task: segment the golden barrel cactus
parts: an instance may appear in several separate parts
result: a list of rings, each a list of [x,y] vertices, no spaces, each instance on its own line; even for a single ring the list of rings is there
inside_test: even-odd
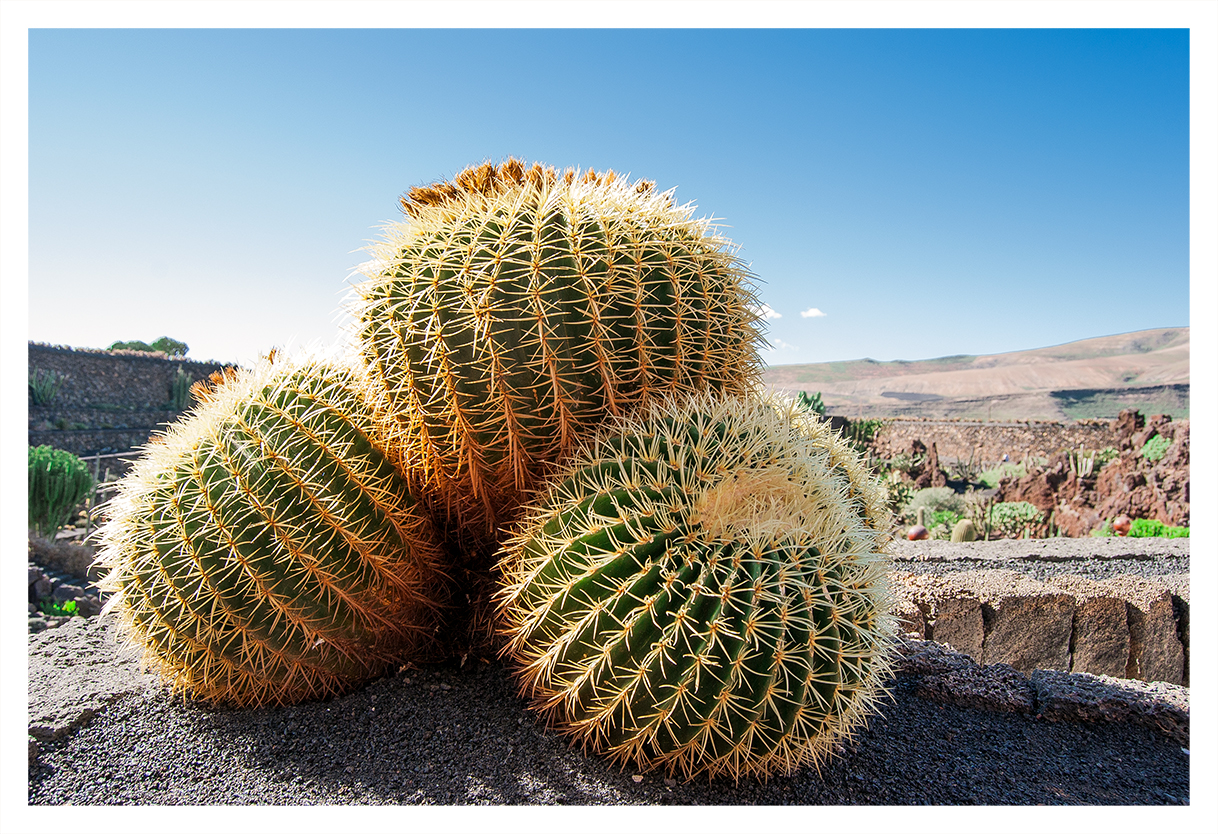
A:
[[[750,275],[711,225],[647,181],[630,181],[611,173],[565,171],[511,160],[467,168],[450,181],[411,189],[401,200],[406,219],[387,228],[352,295],[358,348],[391,405],[389,450],[422,463],[426,492],[457,527],[490,539],[550,465],[592,433],[606,418],[625,415],[660,399],[706,391],[733,394],[749,390],[758,378],[760,336]]]
[[[505,544],[501,565],[505,581],[498,602],[505,653],[515,665],[523,694],[567,737],[621,764],[683,776],[764,776],[819,762],[872,711],[890,669],[895,624],[888,584],[888,516],[881,493],[854,450],[792,403],[700,397],[609,428],[563,466]]]
[[[436,628],[441,560],[436,535],[399,473],[373,442],[373,414],[362,392],[367,385],[359,368],[318,361],[293,362],[272,357],[253,370],[215,375],[213,388],[196,384],[201,405],[153,440],[121,485],[101,532],[100,565],[109,569],[100,587],[113,594],[105,609],[120,618],[130,639],[174,688],[201,700],[234,705],[284,704],[336,694],[384,672],[424,647]]]

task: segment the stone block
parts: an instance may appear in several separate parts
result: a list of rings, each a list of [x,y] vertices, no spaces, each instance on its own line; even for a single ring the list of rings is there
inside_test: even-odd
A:
[[[74,599],[83,595],[83,589],[77,585],[69,584],[63,584],[56,587],[52,593],[52,598],[58,602],[64,602]]]
[[[920,680],[916,690],[918,695],[927,699],[977,709],[1001,712],[1032,713],[1035,703],[1034,691],[1028,679],[1009,665],[1000,663],[986,666],[971,665],[940,675],[927,675]]]
[[[1068,671],[1070,663],[1070,648],[1075,604],[1072,595],[1054,590],[1043,583],[1013,571],[992,570],[975,572],[969,575],[981,600],[985,629],[984,645],[981,662],[988,664],[1005,663],[1025,674],[1035,669],[1052,669]]]
[[[1184,684],[1184,648],[1179,637],[1173,595],[1163,583],[1133,576],[1118,576],[1104,581],[1114,594],[1125,600],[1130,640],[1130,655],[1124,677],[1146,681],[1161,681],[1174,684]]]
[[[1125,601],[1100,582],[1080,576],[1058,576],[1046,583],[1051,587],[1072,594],[1075,604],[1072,628],[1070,671],[1123,678],[1128,665],[1130,650],[1130,642]]]
[[[926,627],[925,614],[912,597],[906,583],[913,575],[903,571],[895,571],[890,574],[891,588],[893,599],[893,614],[897,621],[897,634],[902,635],[915,635],[920,638],[925,637]]]
[[[924,637],[947,645],[979,662],[982,658],[984,627],[980,601],[966,573],[943,576],[912,575],[900,583],[905,598],[918,608],[924,616]]]

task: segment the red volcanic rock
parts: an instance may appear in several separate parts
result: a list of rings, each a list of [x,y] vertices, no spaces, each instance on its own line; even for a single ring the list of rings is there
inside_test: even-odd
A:
[[[917,489],[946,486],[946,476],[940,467],[936,444],[932,442],[920,473],[915,479],[914,484]]]
[[[927,528],[921,525],[913,525],[908,531],[907,538],[912,541],[929,539],[929,532]]]
[[[1127,536],[1132,526],[1132,520],[1126,515],[1120,515],[1113,520],[1112,525],[1112,529],[1120,536]]]
[[[1057,453],[1044,467],[1035,467],[1022,478],[1000,481],[997,500],[1007,502],[1026,501],[1046,513],[1046,521],[1033,535],[1051,535],[1055,528],[1066,536],[1084,537],[1104,522],[1123,515],[1132,518],[1155,519],[1174,526],[1187,526],[1190,517],[1189,476],[1189,421],[1173,422],[1168,415],[1154,415],[1146,421],[1136,410],[1126,410],[1112,423],[1121,448],[1120,455],[1095,474],[1082,478],[1072,469],[1066,452]],[[1157,434],[1172,441],[1161,461],[1149,461],[1140,454],[1143,446]]]

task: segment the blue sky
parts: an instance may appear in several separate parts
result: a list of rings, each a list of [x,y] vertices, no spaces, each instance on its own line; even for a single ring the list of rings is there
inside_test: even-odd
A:
[[[29,339],[101,348],[118,339],[181,338],[195,358],[247,362],[271,347],[333,342],[348,276],[382,223],[399,217],[396,198],[410,186],[446,177],[468,164],[513,155],[558,166],[608,168],[651,179],[720,221],[761,282],[761,297],[780,317],[769,320],[770,363],[997,353],[1140,329],[1189,324],[1189,36],[1187,30],[227,30],[35,29],[29,35]]]

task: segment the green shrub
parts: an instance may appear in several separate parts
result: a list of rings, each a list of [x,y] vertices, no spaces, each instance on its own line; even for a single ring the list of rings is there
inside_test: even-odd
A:
[[[1190,528],[1185,526],[1179,527],[1170,526],[1158,520],[1152,519],[1134,519],[1128,537],[1158,537],[1169,538],[1190,537]]]
[[[902,516],[909,519],[915,518],[918,508],[925,508],[930,519],[936,519],[936,514],[946,511],[954,514],[957,519],[965,513],[966,507],[964,498],[949,487],[931,487],[916,491],[903,510]],[[932,525],[928,523],[926,528],[931,529]]]
[[[87,497],[94,487],[94,482],[86,464],[73,454],[46,445],[37,447],[30,447],[28,459],[28,523],[30,528],[40,535],[52,534],[66,523],[72,513]]]
[[[816,414],[823,416],[826,414],[826,407],[822,399],[820,391],[810,395],[806,392],[800,392],[797,399],[797,403],[802,407],[807,409]]]
[[[166,336],[162,336],[150,344],[151,350],[163,352],[169,356],[185,356],[188,351],[188,345],[185,343]]]
[[[133,340],[129,341],[115,341],[106,349],[111,350],[125,350],[145,352],[153,352],[153,348],[148,344],[140,340]]]
[[[1116,534],[1112,527],[1111,522],[1106,520],[1098,527],[1090,532],[1090,537],[1115,537]]]
[[[188,344],[166,336],[162,336],[150,344],[140,340],[122,341],[116,341],[109,346],[108,350],[125,350],[145,352],[162,352],[169,356],[185,356],[188,350]]]
[[[49,404],[54,400],[63,382],[67,377],[53,370],[45,372],[41,369],[37,369],[28,375],[29,390],[34,403],[40,406]]]
[[[1160,435],[1156,435],[1147,441],[1143,446],[1140,453],[1143,458],[1152,462],[1157,462],[1163,458],[1172,443],[1169,439]]]
[[[77,603],[73,600],[68,600],[64,602],[59,602],[51,600],[44,600],[39,603],[39,608],[43,614],[50,616],[73,616],[77,615],[84,616],[83,612],[78,609]]]
[[[955,526],[963,517],[961,512],[950,510],[940,510],[927,513],[927,521],[926,526],[932,539],[945,540],[950,540]]]
[[[1043,513],[1028,502],[1005,502],[992,505],[989,510],[989,528],[1003,537],[1010,538],[1019,538],[1027,535],[1032,527],[1039,524],[1043,521]]]
[[[997,487],[1000,480],[1005,477],[1021,478],[1026,474],[1026,470],[1023,464],[1011,463],[1003,463],[996,467],[985,471],[979,475],[978,480],[987,487],[992,489]]]

